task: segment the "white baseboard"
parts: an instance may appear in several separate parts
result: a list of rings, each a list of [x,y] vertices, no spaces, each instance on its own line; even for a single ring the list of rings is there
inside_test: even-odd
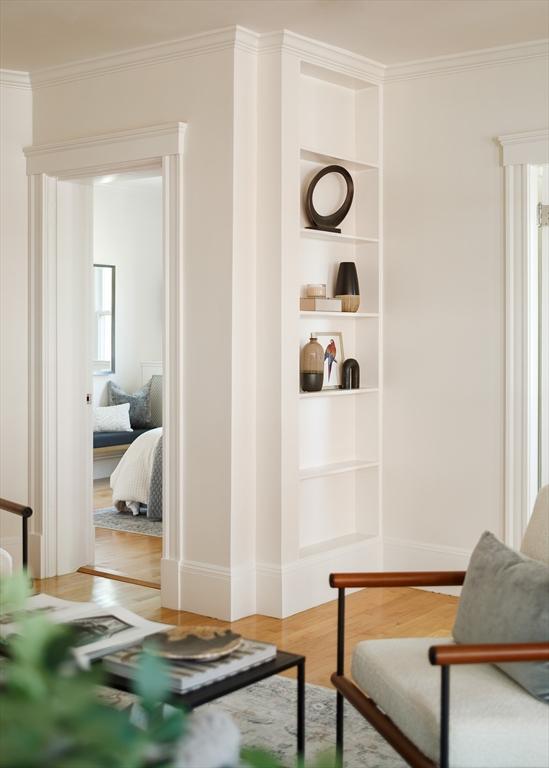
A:
[[[257,612],[263,615],[284,618],[336,599],[337,593],[329,584],[329,576],[331,572],[352,571],[375,571],[381,568],[381,542],[379,538],[372,538],[342,548],[336,553],[330,552],[303,558],[282,566],[266,564],[257,564]]]
[[[466,570],[468,565],[471,554],[470,550],[429,543],[391,537],[383,537],[383,570],[392,571],[439,570]],[[434,587],[427,590],[446,594],[459,595],[462,589],[458,587]]]
[[[180,563],[178,560],[167,558],[161,558],[161,574],[160,578],[161,586],[161,602],[163,607],[170,608],[176,610],[181,610],[181,592]]]
[[[253,565],[232,568],[194,561],[186,561],[180,565],[180,609],[228,621],[234,621],[256,613],[255,586],[255,569]]]

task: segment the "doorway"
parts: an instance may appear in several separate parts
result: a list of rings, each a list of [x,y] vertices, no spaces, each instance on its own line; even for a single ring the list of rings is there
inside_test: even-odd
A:
[[[159,588],[162,551],[162,430],[163,324],[164,312],[162,246],[162,179],[159,168],[146,171],[103,175],[92,180],[92,304],[92,333],[91,346],[93,426],[93,494],[94,558],[83,570],[88,573]]]
[[[33,147],[26,150],[30,186],[31,242],[31,365],[30,495],[35,514],[30,536],[30,565],[35,576],[43,578],[76,571],[94,562],[93,494],[91,481],[93,461],[92,445],[93,397],[91,386],[92,271],[93,179],[113,174],[161,174],[162,206],[162,282],[164,339],[162,344],[163,478],[161,484],[163,510],[162,560],[160,564],[162,604],[176,608],[181,606],[180,573],[182,554],[184,468],[182,464],[183,452],[183,220],[182,200],[184,124],[174,123]]]

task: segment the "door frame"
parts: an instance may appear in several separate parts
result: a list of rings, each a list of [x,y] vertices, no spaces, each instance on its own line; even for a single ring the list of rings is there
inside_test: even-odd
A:
[[[57,185],[60,180],[134,171],[157,166],[162,172],[163,202],[164,330],[163,339],[163,510],[164,528],[161,570],[161,594],[163,606],[181,608],[180,569],[183,557],[182,538],[184,509],[183,446],[184,367],[183,327],[183,158],[186,123],[175,122],[150,127],[99,135],[51,144],[35,145],[25,149],[29,182],[30,220],[29,254],[30,264],[30,410],[29,428],[30,502],[34,511],[29,539],[31,569],[35,576],[42,578],[58,575],[59,551],[66,544],[61,540],[57,516],[59,489],[56,480],[60,469],[57,452],[57,428],[64,416],[58,405],[62,384],[56,377],[59,359],[58,334],[56,324],[56,288],[58,253],[58,220]],[[74,510],[84,521],[91,510]],[[86,548],[90,548],[94,542],[87,541]]]
[[[502,148],[502,162],[505,173],[505,255],[506,263],[505,366],[506,370],[505,399],[505,541],[510,547],[519,548],[532,510],[534,501],[532,436],[530,426],[532,408],[537,405],[537,385],[532,378],[532,351],[536,341],[529,317],[532,295],[532,282],[530,252],[533,242],[532,237],[536,230],[532,203],[531,166],[549,163],[549,128],[539,130],[502,136],[498,140]]]

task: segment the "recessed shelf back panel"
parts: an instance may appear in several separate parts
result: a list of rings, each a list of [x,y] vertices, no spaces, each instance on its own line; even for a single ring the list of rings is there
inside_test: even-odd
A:
[[[377,462],[378,458],[378,397],[375,392],[363,397],[344,397],[299,399],[299,467],[309,467],[347,462],[353,457],[358,457],[363,461]]]
[[[335,475],[337,476],[319,478],[313,482],[301,483],[299,490],[300,501],[299,540],[300,547],[306,547],[327,540],[354,533],[356,529],[356,512],[355,479],[353,475]]]
[[[300,272],[300,296],[306,296],[307,283],[320,283],[326,285],[327,295],[332,298],[335,294],[335,286],[339,264],[343,261],[354,261],[357,268],[361,298],[360,311],[367,313],[377,313],[379,309],[378,250],[376,245],[372,245],[357,247],[348,246],[342,248],[341,258],[334,259],[333,250],[328,243],[315,243],[304,240],[301,245]]]
[[[300,78],[300,125],[301,145],[317,147],[329,154],[353,157],[356,148],[355,91],[329,82],[305,75]]]
[[[378,181],[376,173],[368,174],[352,172],[354,191],[353,201],[348,214],[339,226],[343,235],[374,238],[378,238],[378,212],[377,195]],[[314,190],[313,201],[315,209],[320,215],[327,215],[335,211],[343,204],[347,191],[347,185],[342,175],[336,172],[327,174],[319,180]],[[317,173],[331,163],[320,164],[303,159],[300,164],[302,199],[301,222],[303,228],[309,227],[310,223],[305,212],[305,197],[307,189]]]

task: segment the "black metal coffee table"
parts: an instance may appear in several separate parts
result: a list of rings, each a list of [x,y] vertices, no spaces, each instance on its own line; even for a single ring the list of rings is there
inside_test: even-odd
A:
[[[253,668],[183,694],[172,693],[169,703],[175,706],[192,709],[215,700],[293,667],[297,667],[297,753],[300,758],[304,758],[305,744],[305,657],[279,650],[274,660],[259,665]],[[132,691],[132,680],[109,672],[106,677],[104,684],[116,689],[126,691]]]

